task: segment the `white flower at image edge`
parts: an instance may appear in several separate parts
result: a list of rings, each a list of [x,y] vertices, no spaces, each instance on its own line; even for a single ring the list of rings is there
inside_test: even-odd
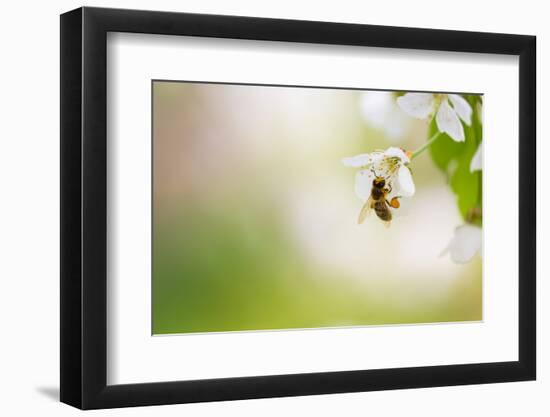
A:
[[[440,254],[443,256],[449,253],[452,261],[458,264],[464,264],[470,262],[476,254],[481,251],[482,241],[482,231],[480,227],[469,224],[465,224],[456,228],[453,236],[446,249]]]
[[[469,127],[471,124],[472,108],[464,98],[457,94],[442,94],[420,93],[407,93],[397,99],[397,103],[402,110],[413,117],[421,119],[426,119],[435,113],[436,123],[440,132],[447,133],[454,141],[461,142],[465,140],[464,129],[460,121],[461,118]]]
[[[482,162],[483,156],[482,143],[480,143],[477,150],[472,158],[470,165],[470,172],[481,171],[482,169]]]
[[[384,177],[388,186],[391,188],[391,192],[388,196],[388,201],[395,197],[412,197],[415,192],[415,187],[410,170],[405,164],[409,164],[410,160],[406,153],[401,148],[391,147],[384,151],[377,151],[352,157],[344,158],[342,161],[345,166],[361,169],[356,173],[355,190],[356,194],[363,202],[367,201],[371,194],[373,181],[376,176]]]

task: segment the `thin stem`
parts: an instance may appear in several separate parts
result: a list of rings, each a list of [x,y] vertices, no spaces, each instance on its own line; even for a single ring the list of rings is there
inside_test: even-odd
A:
[[[438,132],[434,134],[431,138],[415,151],[413,153],[410,159],[412,159],[411,160],[415,158],[427,149],[441,136],[441,132],[438,131]]]

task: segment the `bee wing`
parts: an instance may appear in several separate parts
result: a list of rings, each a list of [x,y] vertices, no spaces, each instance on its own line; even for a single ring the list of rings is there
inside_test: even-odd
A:
[[[363,206],[359,214],[358,220],[358,224],[362,224],[367,217],[368,217],[372,210],[373,206],[373,201],[371,197],[370,196],[368,200],[367,201]]]

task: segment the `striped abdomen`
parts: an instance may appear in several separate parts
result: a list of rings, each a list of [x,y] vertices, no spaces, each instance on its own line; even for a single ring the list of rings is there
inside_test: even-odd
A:
[[[392,220],[392,214],[389,209],[385,200],[386,199],[382,199],[374,202],[374,207],[373,207],[377,216],[382,220],[388,222]]]

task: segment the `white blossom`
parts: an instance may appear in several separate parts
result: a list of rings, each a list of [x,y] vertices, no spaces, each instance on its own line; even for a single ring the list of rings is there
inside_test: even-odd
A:
[[[482,170],[483,154],[482,143],[480,143],[477,150],[476,151],[471,160],[470,165],[470,170],[471,172],[480,171]]]
[[[473,172],[482,170],[483,154],[482,143],[480,143],[476,152],[472,158],[470,166],[470,171]],[[480,101],[477,104],[477,113],[479,121],[482,125],[483,121],[483,107]]]
[[[410,169],[405,165],[410,163],[410,159],[406,152],[399,148],[391,147],[384,151],[377,151],[346,158],[342,159],[343,165],[355,168],[360,168],[356,175],[355,186],[356,195],[364,202],[368,200],[371,194],[373,181],[376,176],[386,178],[386,184],[390,187],[391,191],[388,195],[389,201],[394,197],[412,197],[415,192],[415,186]]]
[[[408,93],[407,93],[397,99],[397,103],[402,110],[413,117],[421,119],[426,119],[430,117],[435,113],[436,124],[440,132],[447,133],[454,141],[461,142],[465,140],[464,129],[460,121],[461,120],[468,125],[471,125],[472,109],[468,102],[464,98],[457,94]]]
[[[455,229],[454,234],[448,245],[441,254],[443,256],[449,252],[452,261],[458,264],[464,264],[470,262],[476,254],[481,252],[482,242],[482,231],[480,227],[470,224],[463,224]]]

